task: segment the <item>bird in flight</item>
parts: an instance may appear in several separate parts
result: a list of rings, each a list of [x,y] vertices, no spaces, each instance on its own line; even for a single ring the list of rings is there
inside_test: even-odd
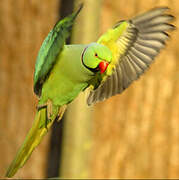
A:
[[[35,148],[39,144],[50,128],[55,120],[60,120],[68,104],[74,100],[78,95],[79,93],[88,89],[89,93],[86,104],[91,105],[97,102],[102,101],[108,98],[124,91],[132,82],[140,77],[150,65],[153,61],[155,57],[159,54],[161,49],[165,47],[166,41],[169,37],[168,32],[175,29],[175,26],[170,23],[175,17],[166,12],[170,9],[167,7],[161,7],[155,8],[128,20],[124,20],[119,22],[105,33],[95,42],[88,44],[74,44],[66,45],[66,40],[69,36],[73,25],[78,14],[80,13],[82,6],[75,12],[56,23],[43,42],[38,54],[35,66],[34,81],[34,93],[38,96],[39,100],[34,122],[24,142],[18,151],[16,156],[10,165],[5,176],[12,177],[16,173],[18,169],[22,167],[28,159]]]

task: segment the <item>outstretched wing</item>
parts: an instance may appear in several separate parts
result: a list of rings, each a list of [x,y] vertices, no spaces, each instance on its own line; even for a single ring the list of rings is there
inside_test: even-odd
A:
[[[113,55],[113,59],[107,72],[107,76],[96,89],[92,90],[89,95],[87,101],[88,105],[101,101],[114,95],[120,93],[126,89],[132,82],[140,77],[149,66],[152,62],[156,56],[165,45],[165,41],[167,40],[169,36],[166,31],[173,30],[175,27],[171,24],[168,23],[174,18],[172,15],[166,14],[167,7],[161,7],[153,9],[130,20],[124,21],[119,22],[113,29],[111,29],[101,37],[98,41],[98,43],[105,45],[110,49]]]
[[[51,30],[46,38],[43,43],[39,51],[36,62],[35,66],[34,81],[34,92],[39,96],[41,95],[41,91],[43,83],[46,79],[57,59],[56,57],[57,57],[62,50],[66,40],[69,36],[71,31],[71,29],[76,17],[79,13],[82,8],[82,5],[81,5],[77,12],[74,13],[57,22],[53,29]]]

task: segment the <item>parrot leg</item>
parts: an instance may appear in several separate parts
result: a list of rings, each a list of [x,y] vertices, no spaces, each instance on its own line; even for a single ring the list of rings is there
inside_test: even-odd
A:
[[[48,120],[51,120],[51,118],[53,111],[53,105],[51,100],[49,99],[48,98],[47,105],[47,116]]]
[[[47,107],[47,104],[42,104],[44,105],[37,105],[36,108],[38,112],[40,110]]]
[[[37,109],[38,111],[44,108],[47,108],[47,118],[50,119],[51,119],[51,116],[53,112],[53,106],[52,101],[48,99],[47,103],[41,105],[37,105]]]
[[[49,98],[47,102],[47,103],[40,105],[37,106],[37,109],[38,111],[44,108],[46,108],[46,116],[45,120],[44,125],[47,130],[48,132],[48,130],[47,126],[49,122],[51,122],[52,115],[53,111],[53,105],[51,100]]]

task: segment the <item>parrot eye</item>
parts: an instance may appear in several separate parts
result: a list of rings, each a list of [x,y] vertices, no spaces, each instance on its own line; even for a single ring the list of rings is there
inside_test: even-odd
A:
[[[99,54],[95,53],[95,57],[98,57],[98,55]]]

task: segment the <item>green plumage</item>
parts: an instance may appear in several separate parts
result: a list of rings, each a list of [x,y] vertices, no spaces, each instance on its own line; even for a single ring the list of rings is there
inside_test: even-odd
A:
[[[70,34],[72,26],[76,17],[80,11],[82,7],[83,6],[81,6],[78,11],[60,21],[58,21],[54,27],[45,39],[39,51],[39,54],[38,54],[35,66],[34,81],[34,92],[39,96],[40,96],[43,83],[47,77],[53,67],[53,66],[56,62],[58,54],[61,52],[66,41]]]
[[[80,57],[85,47],[85,45],[65,45],[62,52],[61,53],[57,58],[58,59],[51,72],[46,80],[43,85],[41,96],[39,102],[39,104],[43,104],[49,99],[53,100],[53,104],[57,106],[62,106],[62,105],[70,103],[78,94],[88,86],[88,80],[92,77],[93,73],[88,70],[82,65]]]
[[[38,107],[34,123],[25,140],[7,171],[6,176],[11,177],[16,173],[19,168],[23,166],[30,156],[34,149],[41,141],[55,120],[61,119],[65,110],[67,105],[76,98],[81,91],[83,91],[90,86],[91,87],[89,96],[87,100],[88,105],[98,102],[124,91],[132,82],[140,77],[153,61],[160,51],[163,48],[168,37],[167,31],[174,29],[174,26],[169,23],[174,17],[165,13],[169,8],[164,7],[153,9],[132,19],[120,22],[101,36],[97,42],[86,45],[65,45],[65,41],[69,36],[71,29],[76,17],[82,8],[82,5],[78,11],[58,22],[50,32],[44,41],[41,47],[35,64],[34,83],[34,91],[39,97]]]

